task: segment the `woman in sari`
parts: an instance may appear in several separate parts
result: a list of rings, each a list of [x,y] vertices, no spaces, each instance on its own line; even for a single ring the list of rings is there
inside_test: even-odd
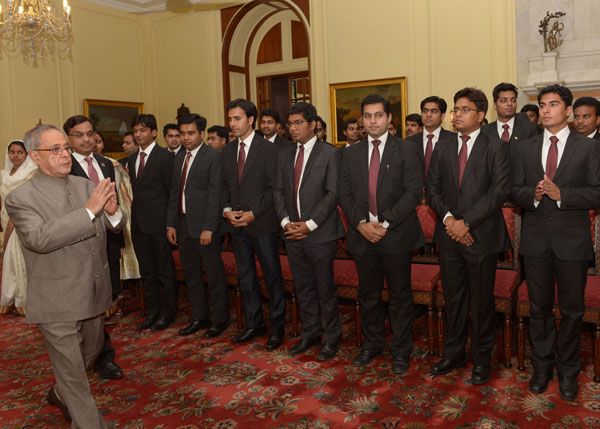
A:
[[[0,214],[1,225],[4,232],[3,249],[4,249],[3,260],[0,305],[0,314],[4,314],[13,310],[20,315],[25,315],[26,297],[26,288],[27,282],[25,264],[21,248],[21,243],[8,216],[3,204]],[[4,170],[0,171],[0,196],[3,202],[10,192],[33,177],[39,171],[27,154],[23,141],[15,140],[9,143],[6,157]]]

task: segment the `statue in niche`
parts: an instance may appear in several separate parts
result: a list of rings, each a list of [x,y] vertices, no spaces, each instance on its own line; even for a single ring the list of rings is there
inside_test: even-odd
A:
[[[558,21],[555,21],[549,32],[548,27],[551,19],[557,19],[566,15],[564,12],[556,12],[551,15],[548,10],[543,20],[540,21],[539,32],[543,37],[544,41],[544,49],[546,53],[556,51],[558,47],[562,45],[563,41],[560,37],[561,36],[561,32],[564,28],[564,23]]]

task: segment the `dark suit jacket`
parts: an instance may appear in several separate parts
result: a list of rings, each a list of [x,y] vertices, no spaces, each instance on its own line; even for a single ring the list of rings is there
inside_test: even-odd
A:
[[[275,146],[256,133],[246,155],[246,161],[241,181],[238,186],[237,163],[238,143],[230,143],[222,149],[222,169],[223,183],[222,208],[230,207],[234,210],[252,211],[256,219],[243,229],[247,233],[255,236],[276,232],[279,228],[273,205],[273,190],[278,150]],[[240,228],[232,228],[231,233],[237,233]]]
[[[594,140],[600,140],[600,132],[597,131],[595,135],[593,137]]]
[[[553,252],[561,259],[574,261],[592,259],[594,254],[590,232],[590,223],[588,210],[600,207],[600,145],[595,144],[594,140],[577,134],[571,130],[554,178],[554,183],[559,187],[561,195],[561,204],[560,209],[555,202],[544,196],[536,208],[534,204],[535,187],[544,176],[544,168],[542,164],[543,133],[522,143],[515,152],[513,160],[513,182],[511,190],[512,201],[524,209],[522,224],[521,253],[525,256],[535,257],[548,256]]]
[[[115,182],[115,171],[111,160],[99,155],[93,154],[93,157],[96,159],[105,178],[110,178],[113,183]],[[107,241],[121,248],[125,247],[124,237],[122,231],[114,233],[115,232],[108,231]],[[71,155],[72,162],[72,166],[70,174],[75,176],[82,177],[89,180],[88,174],[77,161],[73,155]]]
[[[294,169],[296,150],[296,145],[290,145],[280,151],[279,155],[275,182],[274,203],[279,222],[287,216],[292,222],[299,221],[305,221],[311,219],[318,225],[317,229],[308,234],[306,241],[315,243],[335,240],[345,235],[337,207],[338,178],[341,153],[334,147],[320,141],[316,141],[307,160],[299,190],[300,208],[302,212],[299,220],[296,212],[294,190]]]
[[[126,157],[118,159],[118,162],[126,168],[127,167],[128,157]]]
[[[133,197],[131,219],[132,232],[139,228],[144,234],[166,234],[166,223],[167,209],[172,183],[174,156],[166,149],[156,144],[150,155],[146,160],[141,180],[137,180],[135,165],[140,152],[130,155],[128,159],[128,169],[130,174],[133,191]]]
[[[220,199],[222,183],[221,170],[221,153],[203,143],[198,150],[193,162],[187,173],[185,190],[186,220],[189,235],[198,240],[203,230],[211,231],[215,234],[219,234],[222,215]],[[179,204],[180,189],[182,169],[188,152],[184,150],[179,152],[175,159],[168,210],[167,223],[168,227],[178,228]]]
[[[411,136],[406,139],[406,141],[410,142],[416,145],[419,155],[424,163],[424,156],[423,137],[424,131]],[[446,139],[455,137],[458,135],[455,133],[442,128],[439,137],[438,142]]]
[[[278,146],[280,150],[288,146],[294,145],[293,146],[295,147],[294,143],[293,143],[282,136],[278,135],[277,134],[276,140],[275,138],[274,144]]]
[[[514,125],[509,142],[512,146],[513,143],[524,141],[539,134],[539,129],[537,125],[528,120],[521,117],[518,113],[515,117]],[[497,126],[497,121],[494,121],[482,128],[482,131],[491,135],[491,136],[499,138]]]
[[[402,253],[423,246],[424,240],[422,230],[415,209],[422,197],[423,181],[423,165],[413,145],[403,144],[401,139],[395,136],[388,135],[382,156],[377,185],[377,202],[379,221],[389,221],[388,231],[380,243],[388,253]],[[362,255],[366,251],[368,241],[358,232],[357,227],[362,220],[369,221],[368,197],[368,179],[369,175],[368,158],[368,140],[365,139],[344,150],[340,175],[339,192],[339,202],[349,222],[347,241],[348,251],[354,255]]]
[[[508,199],[510,191],[510,151],[508,146],[501,140],[480,132],[472,147],[464,173],[460,190],[458,186],[458,142],[456,137],[437,142],[433,152],[427,179],[427,189],[428,203],[437,216],[434,237],[435,242],[442,247],[463,246],[450,239],[446,233],[443,218],[450,211],[456,220],[465,219],[471,226],[470,232],[475,242],[467,248],[470,253],[481,255],[505,251],[510,246],[510,242],[501,208]]]

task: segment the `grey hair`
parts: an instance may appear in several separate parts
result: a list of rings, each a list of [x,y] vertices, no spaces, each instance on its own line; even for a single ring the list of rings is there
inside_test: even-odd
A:
[[[35,127],[26,132],[23,139],[27,152],[30,152],[39,148],[42,136],[46,132],[52,130],[58,131],[66,137],[65,132],[61,129],[53,125],[46,124],[42,124]]]

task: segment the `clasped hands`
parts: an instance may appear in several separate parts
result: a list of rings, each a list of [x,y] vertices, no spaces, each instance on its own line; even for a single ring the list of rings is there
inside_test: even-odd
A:
[[[558,187],[545,173],[544,178],[536,185],[534,197],[536,201],[540,201],[545,194],[552,200],[556,201],[560,201],[561,199],[560,189]]]
[[[109,215],[113,215],[117,212],[118,206],[118,201],[114,183],[109,178],[99,181],[88,200],[85,207],[89,210],[96,216],[103,210]]]
[[[228,211],[224,213],[224,216],[227,221],[231,223],[232,226],[237,227],[245,227],[253,221],[255,217],[251,211],[244,211],[238,210],[240,211]]]
[[[376,243],[382,239],[387,233],[387,229],[383,227],[383,223],[377,222],[362,222],[358,225],[357,229],[368,241],[372,243]]]
[[[286,224],[284,228],[284,232],[286,239],[293,240],[301,240],[307,237],[307,235],[311,232],[305,222],[301,221],[302,222],[290,222]]]
[[[466,246],[470,246],[473,244],[474,240],[470,232],[470,228],[465,225],[464,220],[457,220],[452,216],[450,216],[445,219],[446,232],[449,237],[453,240],[458,242]]]

